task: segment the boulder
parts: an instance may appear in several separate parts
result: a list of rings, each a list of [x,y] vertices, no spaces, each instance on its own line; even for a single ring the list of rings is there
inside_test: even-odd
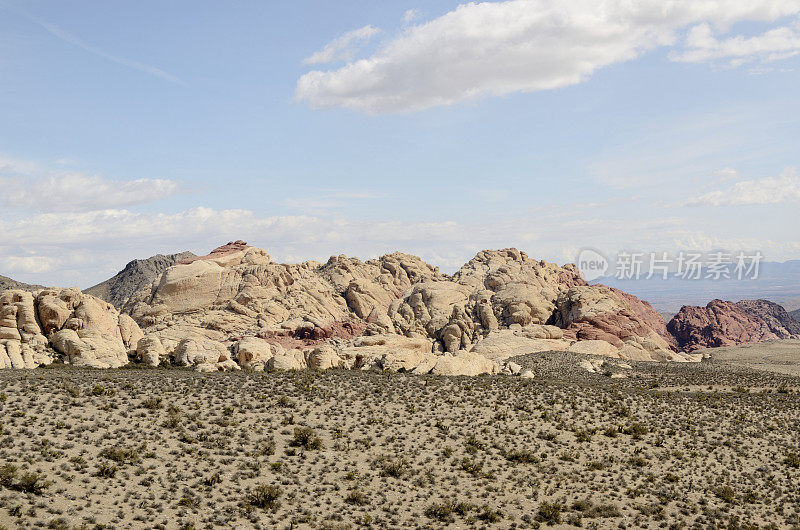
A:
[[[534,328],[531,333],[527,333],[525,329],[521,330],[506,329],[490,332],[484,339],[479,341],[470,350],[492,360],[501,360],[516,356],[547,351],[561,351],[567,349],[570,343],[562,339],[537,338],[542,336],[539,328]]]
[[[446,353],[438,357],[436,363],[430,373],[434,375],[457,376],[474,376],[482,374],[491,374],[499,372],[499,368],[496,363],[479,354],[462,350],[454,354]]]
[[[230,359],[230,353],[227,347],[223,344],[216,341],[204,339],[184,339],[178,345],[173,354],[173,362],[180,366],[191,366],[201,364],[215,364],[224,362]]]
[[[307,365],[302,351],[298,350],[289,350],[276,353],[268,362],[268,368],[272,370],[301,370],[307,368]]]
[[[567,348],[568,352],[575,353],[597,355],[614,358],[620,358],[620,350],[608,342],[600,340],[583,340],[574,343]]]
[[[244,337],[234,345],[234,357],[240,367],[262,372],[273,355],[271,345],[264,340],[256,337]]]
[[[320,370],[324,370],[332,368],[339,368],[344,365],[343,361],[332,347],[328,345],[323,345],[317,347],[310,351],[307,361],[308,368]]]
[[[127,348],[120,337],[101,333],[95,330],[77,330],[65,328],[52,334],[50,341],[55,350],[65,355],[70,363],[79,366],[86,366],[96,368],[118,368],[128,363]]]
[[[138,360],[143,363],[149,366],[159,366],[162,361],[167,358],[167,354],[160,340],[157,336],[142,337],[138,342],[136,350]]]

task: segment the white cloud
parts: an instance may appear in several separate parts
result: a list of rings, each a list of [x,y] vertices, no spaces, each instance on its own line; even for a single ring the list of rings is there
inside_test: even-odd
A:
[[[321,64],[344,60],[351,60],[355,53],[357,43],[368,40],[381,30],[370,25],[361,28],[350,31],[328,43],[322,50],[316,52],[311,56],[303,61],[307,64]]]
[[[174,194],[179,189],[176,181],[162,179],[140,179],[125,181],[114,181],[95,176],[76,173],[33,178],[19,176],[13,177],[0,177],[0,186],[4,191],[0,198],[0,202],[11,207],[40,211],[56,212],[69,211],[86,211],[125,207],[152,202]]]
[[[404,14],[402,19],[404,24],[408,24],[419,18],[420,14],[421,14],[419,10],[415,8],[406,11]]]
[[[328,210],[339,209],[352,206],[352,203],[371,200],[384,199],[388,197],[386,193],[364,192],[358,192],[324,189],[312,190],[306,195],[302,197],[292,197],[284,199],[283,204],[289,208],[308,213],[323,213]]]
[[[41,256],[15,256],[0,256],[0,268],[3,272],[12,274],[17,273],[37,274],[51,271],[58,262],[55,257]]]
[[[716,37],[710,24],[704,23],[693,27],[689,32],[686,39],[686,52],[670,54],[673,61],[695,63],[706,63],[721,60],[726,60],[730,66],[737,66],[752,61],[757,61],[769,62],[787,58],[800,53],[800,22],[796,21],[793,25],[774,28],[767,31],[760,35],[748,37],[739,35],[721,39]]]
[[[0,188],[3,192],[0,196],[0,204],[13,208],[43,212],[87,211],[120,208],[152,202],[172,195],[179,191],[179,185],[176,181],[165,179],[141,179],[117,181],[78,172],[53,171],[33,162],[18,160],[0,156]]]
[[[786,168],[779,176],[753,180],[740,181],[725,189],[712,191],[689,200],[683,203],[688,206],[729,206],[774,204],[786,202],[800,202],[800,172],[794,168]]]
[[[349,63],[338,69],[308,72],[298,80],[295,97],[315,108],[343,107],[372,114],[411,111],[483,97],[560,88],[585,81],[598,68],[633,59],[650,49],[675,44],[680,30],[706,21],[722,29],[740,21],[770,21],[800,12],[798,0],[766,0],[758,2],[747,0],[610,0],[603,2],[592,0],[512,0],[503,2],[469,3],[429,22],[409,27],[370,57]]]
[[[725,181],[732,180],[740,176],[739,172],[733,168],[728,167],[717,171],[714,173],[718,176],[720,181]]]
[[[625,211],[603,216],[599,205],[569,204],[536,211],[524,216],[479,217],[471,221],[433,221],[353,219],[335,215],[263,216],[248,210],[218,210],[200,207],[174,213],[157,213],[110,210],[78,213],[36,214],[20,220],[0,220],[0,274],[10,275],[12,265],[17,280],[48,285],[73,285],[88,287],[113,275],[132,259],[187,250],[202,254],[229,240],[243,239],[267,250],[276,261],[326,260],[331,255],[345,254],[366,259],[397,250],[417,255],[448,272],[454,271],[482,249],[516,247],[526,251],[534,258],[564,262],[574,260],[574,249],[590,245],[606,253],[617,252],[621,247],[670,252],[686,248],[761,249],[771,260],[795,258],[800,254],[800,244],[790,237],[784,241],[704,234],[683,217],[642,217],[633,223]],[[13,260],[23,256],[27,261]]]

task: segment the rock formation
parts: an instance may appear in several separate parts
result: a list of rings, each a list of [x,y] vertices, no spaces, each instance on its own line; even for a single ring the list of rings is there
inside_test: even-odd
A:
[[[169,268],[149,287],[130,298],[124,308],[159,345],[148,343],[136,354],[151,364],[162,361],[221,369],[234,369],[232,361],[252,369],[279,367],[333,367],[469,374],[501,371],[505,360],[515,355],[550,350],[567,350],[637,360],[697,360],[675,350],[675,343],[657,312],[637,298],[605,286],[588,286],[575,267],[534,260],[514,249],[481,252],[450,277],[414,256],[395,252],[367,262],[343,256],[333,256],[325,263],[282,264],[273,262],[265,251],[238,241],[223,246],[204,256],[183,260]]]
[[[759,318],[765,322],[769,328],[771,332],[781,339],[800,338],[800,322],[798,322],[780,305],[767,300],[760,299],[758,300],[743,300],[735,304],[745,311],[748,315]]]
[[[11,289],[23,290],[25,291],[34,292],[45,288],[44,286],[28,284],[16,281],[8,277],[0,275],[0,292]]]
[[[84,290],[84,292],[106,301],[110,303],[119,309],[123,307],[130,297],[142,289],[147,288],[168,268],[177,262],[195,257],[190,251],[176,254],[164,255],[159,254],[143,260],[134,260],[128,263],[124,269],[111,278],[99,284]]]
[[[214,250],[206,256],[172,255],[131,262],[120,274],[90,291],[104,294],[122,307],[122,315],[110,304],[76,290],[44,290],[25,299],[22,290],[4,293],[2,339],[14,342],[10,350],[29,351],[27,366],[58,360],[99,367],[122,366],[130,358],[151,366],[170,364],[206,371],[246,369],[372,369],[448,375],[475,375],[483,373],[521,374],[521,368],[508,359],[521,354],[558,350],[629,360],[660,361],[697,361],[700,357],[681,352],[657,311],[638,298],[607,286],[587,284],[573,265],[562,266],[532,259],[516,249],[482,251],[450,277],[416,257],[398,252],[367,261],[338,255],[325,262],[274,263],[265,251],[236,240]]]
[[[81,293],[78,289],[44,289],[35,294],[21,290],[7,290],[0,294],[0,368],[31,368],[58,360],[76,365],[103,368],[119,367],[128,363],[128,354],[134,351],[143,334],[138,325],[129,315],[120,313],[108,303],[95,297]]]
[[[751,314],[734,302],[728,302],[716,299],[709,302],[706,307],[690,306],[684,306],[668,324],[668,329],[675,337],[680,347],[686,351],[692,351],[703,348],[717,347],[771,340],[778,338],[767,323],[759,316]]]

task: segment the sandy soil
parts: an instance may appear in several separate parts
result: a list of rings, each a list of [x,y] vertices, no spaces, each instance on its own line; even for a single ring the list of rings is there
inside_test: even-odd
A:
[[[702,364],[609,363],[596,375],[577,368],[579,356],[562,353],[537,354],[516,359],[537,374],[532,381],[509,377],[448,378],[340,371],[285,373],[200,374],[176,369],[81,370],[62,367],[32,371],[0,371],[0,528],[535,528],[539,527],[628,528],[783,528],[800,526],[800,435],[800,378],[730,363],[721,355]]]
[[[782,340],[728,347],[699,350],[698,353],[707,353],[713,361],[722,362],[729,364],[773,372],[800,376],[800,340]]]

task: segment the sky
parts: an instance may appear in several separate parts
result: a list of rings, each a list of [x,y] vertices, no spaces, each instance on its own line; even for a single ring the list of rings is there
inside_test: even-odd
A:
[[[762,252],[771,261],[800,259],[800,229],[800,0],[573,0],[514,0],[505,2],[301,0],[282,2],[0,0],[0,274],[25,282],[86,287],[110,277],[132,259],[186,250],[202,253],[233,239],[265,248],[276,261],[324,260],[337,253],[368,259],[397,250],[415,254],[446,271],[454,270],[482,249],[516,247],[539,259],[571,263],[581,249],[660,251],[730,249]]]

